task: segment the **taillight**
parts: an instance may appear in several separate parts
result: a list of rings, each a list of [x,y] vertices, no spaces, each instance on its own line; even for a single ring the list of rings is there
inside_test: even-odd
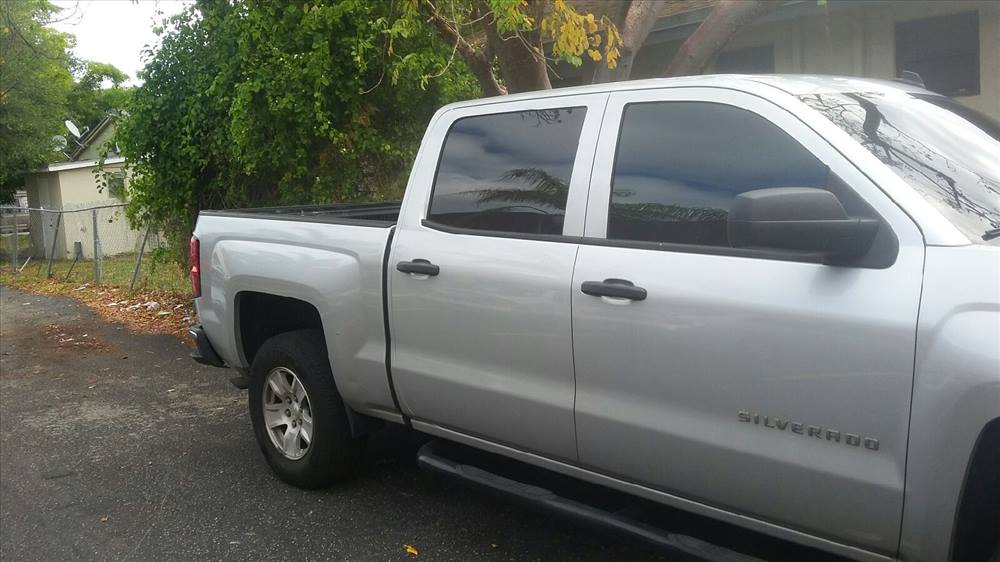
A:
[[[197,237],[193,236],[190,240],[189,252],[190,276],[194,298],[201,297],[200,257],[200,244]]]

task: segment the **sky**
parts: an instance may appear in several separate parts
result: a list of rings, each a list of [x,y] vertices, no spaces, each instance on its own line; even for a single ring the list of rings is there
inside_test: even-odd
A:
[[[154,24],[166,17],[180,12],[191,1],[185,0],[141,0],[137,2],[130,0],[53,0],[54,4],[64,9],[56,18],[61,20],[50,25],[61,31],[76,35],[75,55],[81,59],[109,63],[129,75],[131,85],[138,84],[137,73],[143,66],[141,54],[145,46],[157,44],[159,39],[153,32]]]

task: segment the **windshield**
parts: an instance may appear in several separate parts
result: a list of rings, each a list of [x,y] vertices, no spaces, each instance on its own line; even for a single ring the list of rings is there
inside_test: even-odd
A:
[[[1000,124],[990,118],[945,97],[930,94],[857,92],[852,93],[812,94],[798,96],[802,101],[822,114],[853,137],[934,205],[972,241],[983,243],[986,232],[1000,228]]]

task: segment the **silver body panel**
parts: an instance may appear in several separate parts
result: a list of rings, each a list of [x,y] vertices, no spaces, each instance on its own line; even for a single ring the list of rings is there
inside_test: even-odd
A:
[[[906,480],[906,494],[900,550],[903,560],[948,560],[950,536],[970,458],[983,427],[991,420],[1000,417],[1000,247],[979,245],[956,248],[927,247],[924,285],[917,336],[916,364]],[[996,533],[1000,537],[1000,521]]]
[[[382,314],[382,261],[390,229],[278,220],[215,216],[200,219],[195,233],[201,241],[203,295],[196,301],[200,320],[221,358],[232,367],[249,368],[237,338],[236,298],[243,291],[253,291],[298,299],[313,305],[319,313],[323,324],[332,367],[339,373],[336,383],[346,402],[359,411],[401,422],[392,400],[385,367],[385,341]]]
[[[622,112],[627,104],[663,101],[710,101],[752,111],[783,129],[862,195],[889,222],[901,245],[895,263],[882,270],[763,259],[605,246],[581,246],[574,276],[574,289],[589,279],[624,278],[649,291],[648,299],[636,302],[591,297],[575,289],[573,300],[577,395],[577,436],[581,464],[773,521],[790,521],[799,529],[889,554],[896,549],[902,500],[914,343],[924,246],[916,225],[820,136],[782,110],[795,100],[766,101],[756,96],[722,90],[687,88],[616,93],[609,102],[599,153],[613,152]],[[586,234],[604,237],[612,163],[601,159],[595,164]],[[877,452],[826,438],[826,428],[879,440]],[[774,427],[774,421],[824,427],[821,438]],[[768,416],[770,427],[737,421],[740,410]]]
[[[901,87],[879,82],[829,78],[706,76],[609,84],[471,101],[442,108],[431,122],[413,167],[389,255],[388,271],[382,271],[390,228],[203,215],[195,231],[201,242],[204,294],[195,302],[210,342],[230,366],[247,368],[237,339],[236,296],[243,290],[303,299],[320,312],[338,388],[355,411],[395,421],[411,418],[415,428],[748,528],[860,560],[945,560],[968,460],[982,426],[1000,415],[1000,247],[973,244],[900,178],[837,127],[793,98],[796,93],[864,87],[867,91]],[[786,131],[840,176],[890,225],[900,244],[896,261],[882,270],[592,244],[605,237],[610,177],[622,107],[631,101],[685,99],[729,104],[753,111]],[[588,111],[573,171],[562,239],[529,239],[445,232],[424,226],[437,160],[449,126],[458,117],[517,110],[587,105]],[[583,295],[580,283],[611,277],[629,279],[650,292],[647,301],[633,302]],[[794,433],[792,421],[878,439],[878,451]],[[399,273],[396,262],[425,258],[442,267],[437,278]],[[740,410],[786,421],[786,429],[739,421]],[[398,408],[387,376],[384,313],[388,313],[392,377]],[[383,311],[383,276],[390,310]]]

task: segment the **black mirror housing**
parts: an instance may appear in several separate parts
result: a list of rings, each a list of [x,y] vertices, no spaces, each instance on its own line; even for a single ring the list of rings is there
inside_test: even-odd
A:
[[[815,188],[782,187],[754,190],[740,194],[735,200],[726,220],[730,244],[734,247],[761,248],[820,253],[829,262],[862,256],[869,250],[879,227],[879,220],[860,217],[849,217],[837,197],[832,192]]]

